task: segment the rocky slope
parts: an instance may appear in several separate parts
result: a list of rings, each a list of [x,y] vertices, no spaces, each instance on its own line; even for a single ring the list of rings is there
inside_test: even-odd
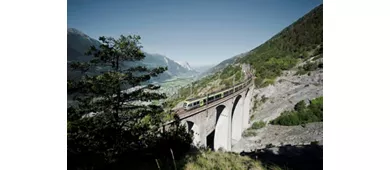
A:
[[[253,94],[251,110],[251,123],[258,121],[268,122],[278,117],[284,110],[293,110],[295,104],[302,100],[308,101],[318,97],[323,96],[323,69],[318,69],[307,74],[303,75],[294,75],[297,71],[297,67],[305,63],[302,63],[290,71],[285,71],[282,76],[277,78],[274,85],[270,85],[264,88],[255,89]],[[294,145],[301,144],[310,144],[310,142],[317,141],[322,145],[323,135],[323,129],[322,122],[318,122],[314,123],[310,123],[305,126],[280,126],[267,124],[264,128],[256,130],[256,135],[252,137],[244,137],[233,146],[233,151],[238,152],[245,151],[247,152],[256,149],[265,148],[267,144],[272,144],[276,146],[288,144]],[[254,107],[255,103],[259,103],[258,106]],[[263,102],[253,102],[256,101],[261,101],[263,98]],[[322,59],[317,59],[317,61],[322,61]]]
[[[311,142],[318,141],[321,146],[323,142],[323,122],[314,123],[308,123],[305,127],[301,126],[289,126],[269,125],[263,128],[256,131],[256,136],[250,137],[245,137],[241,139],[238,143],[233,146],[232,151],[237,152],[249,152],[253,151],[257,149],[261,149],[266,148],[267,145],[271,144],[275,146],[294,145],[309,145]]]

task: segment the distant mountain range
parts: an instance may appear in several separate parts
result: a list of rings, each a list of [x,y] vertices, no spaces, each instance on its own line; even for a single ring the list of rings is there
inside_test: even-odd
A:
[[[194,70],[189,64],[188,62],[176,62],[178,63],[185,68],[189,70]]]
[[[184,64],[180,64],[169,58],[165,56],[158,54],[151,54],[144,51],[145,58],[138,62],[125,62],[124,65],[129,67],[139,65],[145,66],[149,68],[162,67],[168,67],[168,70],[150,81],[155,82],[159,82],[176,77],[189,77],[197,75],[198,73],[196,70],[192,69],[190,65],[185,61]],[[84,33],[74,28],[68,28],[67,35],[67,59],[68,63],[71,61],[88,61],[92,59],[92,56],[85,56],[84,54],[92,45],[98,47],[100,46],[100,42],[90,37]],[[68,66],[68,78],[76,78],[80,76],[79,73],[72,72],[71,73]]]
[[[222,70],[226,67],[229,66],[229,65],[234,63],[237,59],[246,55],[246,53],[242,53],[242,54],[237,55],[223,61],[215,66],[211,66],[209,67],[199,75],[200,78],[205,76],[210,75]]]
[[[214,67],[216,65],[205,65],[201,66],[192,66],[192,68],[201,74],[208,71],[210,69]]]

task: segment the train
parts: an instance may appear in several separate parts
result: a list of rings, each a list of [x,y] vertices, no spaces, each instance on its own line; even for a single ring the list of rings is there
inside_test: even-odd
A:
[[[240,90],[250,84],[252,79],[250,76],[248,79],[240,83],[228,88],[223,89],[217,92],[214,92],[206,96],[196,98],[188,99],[184,101],[183,106],[184,110],[188,111],[196,108],[201,107],[207,104],[209,104],[220,99],[228,96],[234,93],[235,92]]]

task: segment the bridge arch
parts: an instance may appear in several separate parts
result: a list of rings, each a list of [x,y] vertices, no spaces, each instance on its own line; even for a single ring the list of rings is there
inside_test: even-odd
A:
[[[183,124],[186,128],[187,132],[189,132],[193,133],[193,145],[195,146],[199,146],[199,145],[201,141],[200,133],[200,129],[199,126],[194,123],[194,122],[186,120],[187,121],[182,122],[182,126]]]
[[[216,107],[216,123],[214,141],[214,150],[218,150],[220,148],[226,150],[230,149],[229,144],[229,122],[230,124],[229,117],[229,109],[224,105],[220,105]]]
[[[238,95],[235,99],[233,104],[232,113],[232,144],[234,144],[240,140],[241,138],[242,133],[243,129],[243,109],[244,101],[242,95]]]

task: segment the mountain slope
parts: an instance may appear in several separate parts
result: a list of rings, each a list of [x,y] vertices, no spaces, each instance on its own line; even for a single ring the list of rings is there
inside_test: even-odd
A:
[[[188,70],[193,71],[195,71],[189,64],[188,62],[176,62]]]
[[[227,66],[234,64],[239,65],[246,63],[251,65],[252,69],[255,69],[256,81],[256,87],[264,87],[274,82],[275,78],[281,74],[283,70],[289,70],[300,62],[314,56],[318,56],[322,57],[323,25],[323,5],[321,4],[290,25],[261,45],[246,53],[241,54],[223,61],[221,63],[202,74],[203,77],[209,75],[216,78],[222,72],[226,72]],[[213,79],[207,80],[205,79],[203,83],[206,87],[213,82]]]
[[[210,69],[216,66],[214,65],[205,65],[201,66],[193,66],[192,68],[196,71],[201,74],[206,72]]]
[[[163,81],[174,77],[187,76],[192,76],[196,74],[196,72],[192,70],[186,68],[172,60],[167,57],[163,56],[159,54],[151,54],[144,52],[145,56],[143,60],[135,62],[125,62],[124,65],[129,67],[139,65],[145,66],[149,68],[162,67],[168,67],[168,70],[157,77],[152,79],[151,81]],[[100,42],[92,38],[80,31],[76,29],[72,28],[68,28],[67,39],[68,37],[67,50],[67,57],[68,63],[71,61],[88,61],[93,58],[90,56],[85,56],[84,53],[88,50],[90,46],[95,46],[99,48]],[[70,72],[68,64],[68,78],[76,78],[80,76],[80,73]]]
[[[245,64],[249,64],[255,75],[255,80],[256,88],[262,88],[275,83],[277,77],[281,75],[285,71],[291,70],[295,66],[309,60],[322,58],[323,24],[323,5],[319,5],[299,19],[264,43],[250,51],[234,57],[227,59],[205,73],[203,73],[203,77],[193,83],[193,88],[188,86],[184,87],[179,90],[183,97],[172,100],[173,105],[176,105],[177,101],[182,101],[187,97],[191,97],[190,92],[193,91],[199,95],[215,91],[227,86],[231,86],[233,80],[237,81],[242,81],[242,75],[240,80],[240,75],[249,67]],[[294,68],[299,69],[303,72],[311,68]]]
[[[230,58],[223,61],[217,65],[209,69],[200,75],[200,77],[203,77],[208,75],[215,74],[215,73],[220,71],[224,69],[228,66],[236,62],[237,59],[245,55],[247,53],[243,53],[241,54],[240,54]]]
[[[67,35],[67,53],[68,51],[67,60],[70,61],[87,61],[93,58],[89,56],[85,56],[84,54],[89,48],[91,45],[98,47],[100,44],[100,42],[92,38],[80,31],[76,29],[72,28],[68,28]]]
[[[308,59],[310,57],[317,55],[322,54],[323,30],[323,5],[320,5],[286,28],[263,44],[249,52],[250,53],[237,61],[240,63],[248,63],[256,70],[255,74],[258,79],[255,83],[259,86],[264,86],[268,85],[267,80],[271,80],[280,75],[283,70],[288,70],[295,66],[299,61]]]

